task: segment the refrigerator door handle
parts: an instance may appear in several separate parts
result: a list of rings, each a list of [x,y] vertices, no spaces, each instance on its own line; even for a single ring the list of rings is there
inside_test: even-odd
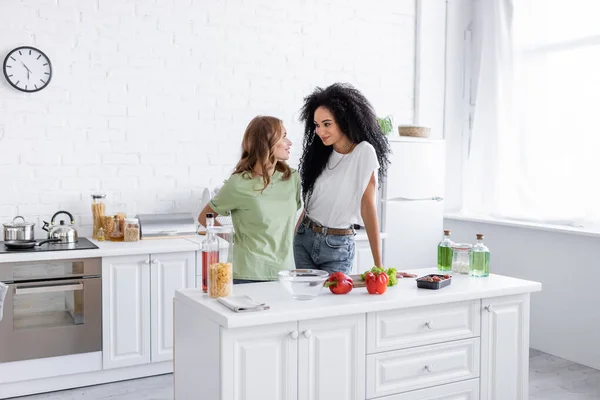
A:
[[[416,198],[398,197],[394,197],[384,200],[385,201],[439,201],[437,202],[445,200],[441,197],[432,197]]]

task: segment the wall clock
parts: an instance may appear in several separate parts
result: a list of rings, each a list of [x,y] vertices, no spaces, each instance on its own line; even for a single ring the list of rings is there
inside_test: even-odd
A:
[[[52,67],[49,58],[41,51],[33,47],[25,46],[13,49],[6,57],[3,64],[3,69],[4,75],[8,82],[16,89],[25,92],[36,92],[45,88],[50,82],[52,75]]]

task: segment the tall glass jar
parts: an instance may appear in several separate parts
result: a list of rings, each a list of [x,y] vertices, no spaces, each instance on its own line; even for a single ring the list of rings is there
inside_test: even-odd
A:
[[[140,231],[138,219],[134,218],[126,218],[124,221],[124,242],[135,242],[139,240],[140,235]]]
[[[452,264],[452,272],[456,274],[469,274],[470,258],[470,253],[473,245],[466,243],[457,243],[451,248],[453,249]]]
[[[92,238],[94,239],[98,239],[98,229],[103,227],[103,219],[105,215],[106,202],[106,194],[101,193],[91,194],[92,200],[92,207],[91,205],[93,219]]]
[[[205,294],[208,290],[208,272],[210,264],[219,263],[219,244],[218,239],[213,228],[214,226],[214,213],[206,213],[206,228],[207,230],[205,239],[201,242],[202,258],[202,289]]]
[[[209,296],[213,298],[230,296],[232,294],[233,284],[233,230],[232,226],[213,226],[207,228],[207,235],[211,235],[212,238],[216,236],[219,254],[219,258],[217,262],[209,263],[207,274],[207,291]]]
[[[490,253],[488,248],[483,243],[484,234],[476,234],[477,243],[473,247],[471,254],[470,261],[470,267],[469,272],[470,276],[477,277],[485,277],[489,276],[489,271]]]

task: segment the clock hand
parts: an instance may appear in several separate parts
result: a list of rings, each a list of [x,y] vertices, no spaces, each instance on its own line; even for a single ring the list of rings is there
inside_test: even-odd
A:
[[[31,72],[27,66],[22,62],[21,62],[23,66],[24,66],[27,71],[27,77],[29,81],[30,78],[30,72]]]
[[[22,62],[21,62],[24,67],[25,67],[29,74],[31,72],[27,66]]]

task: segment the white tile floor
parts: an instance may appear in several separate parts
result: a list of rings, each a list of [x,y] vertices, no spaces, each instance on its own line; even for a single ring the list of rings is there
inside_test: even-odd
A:
[[[600,399],[600,371],[577,364],[533,349],[530,354],[530,399],[539,400],[587,400]],[[172,374],[154,377],[134,380],[51,393],[39,395],[20,397],[19,400],[144,400],[173,400],[173,385]]]

